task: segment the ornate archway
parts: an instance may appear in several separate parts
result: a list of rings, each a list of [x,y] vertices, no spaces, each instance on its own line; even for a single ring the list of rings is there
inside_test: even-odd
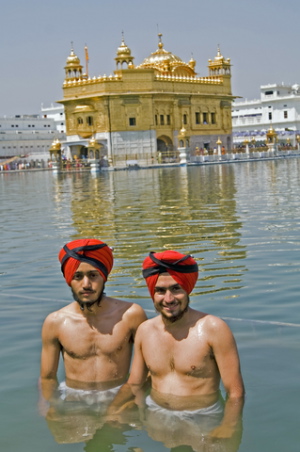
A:
[[[176,161],[177,157],[177,151],[174,147],[172,141],[168,136],[163,135],[157,138],[157,154],[158,162],[163,163],[171,163]]]

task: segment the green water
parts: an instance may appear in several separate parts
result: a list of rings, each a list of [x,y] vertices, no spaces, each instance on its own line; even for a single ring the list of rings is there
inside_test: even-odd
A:
[[[86,172],[54,175],[50,172],[0,174],[1,265],[0,270],[1,315],[0,320],[1,357],[0,418],[0,451],[13,452],[84,451],[88,452],[161,451],[189,451],[196,450],[233,452],[227,444],[202,445],[200,436],[197,448],[189,448],[173,435],[174,444],[160,432],[134,426],[134,422],[120,426],[102,425],[98,419],[90,420],[95,432],[92,440],[85,441],[84,436],[69,444],[61,442],[68,427],[58,423],[62,436],[58,435],[39,413],[37,380],[39,372],[40,328],[46,315],[72,300],[60,271],[57,255],[62,245],[70,240],[86,236],[99,238],[114,247],[115,264],[106,288],[109,295],[141,303],[150,318],[155,315],[141,272],[141,263],[148,252],[171,248],[194,255],[200,267],[200,276],[191,298],[192,307],[217,315],[225,319],[233,330],[238,345],[247,394],[243,420],[243,433],[238,452],[298,452],[300,436],[298,432],[299,411],[300,331],[299,286],[300,212],[300,158],[289,160],[227,164],[212,167],[165,168],[92,174]],[[79,430],[85,422],[79,419]]]

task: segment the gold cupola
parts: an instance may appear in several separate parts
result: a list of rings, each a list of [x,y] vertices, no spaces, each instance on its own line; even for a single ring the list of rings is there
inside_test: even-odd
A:
[[[134,66],[133,62],[134,58],[131,54],[131,52],[130,48],[126,45],[124,40],[124,36],[122,36],[122,40],[121,44],[118,48],[117,51],[117,55],[115,59],[117,68],[117,70],[122,69],[123,69],[123,64],[125,63],[126,64],[128,68],[134,68]]]
[[[158,35],[159,41],[158,45],[158,49],[154,52],[139,65],[138,68],[151,68],[155,69],[157,73],[165,75],[176,75],[187,76],[192,77],[196,75],[193,65],[188,64],[183,62],[180,58],[168,51],[164,49],[164,45],[162,42],[162,35],[160,32]]]
[[[223,56],[220,51],[220,49],[218,46],[217,53],[217,54],[214,60],[209,59],[208,62],[209,76],[227,75],[231,75],[231,62],[230,58],[226,59]]]
[[[66,81],[69,81],[78,80],[82,78],[82,70],[83,66],[80,64],[80,60],[76,54],[75,54],[72,46],[71,51],[71,52],[69,56],[66,61],[65,71],[66,77]]]

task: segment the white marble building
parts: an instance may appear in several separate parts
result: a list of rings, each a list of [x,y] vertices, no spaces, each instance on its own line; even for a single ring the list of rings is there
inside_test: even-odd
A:
[[[296,136],[300,134],[300,86],[296,84],[294,85],[287,85],[283,83],[281,84],[271,84],[260,86],[260,100],[237,100],[233,103],[232,110],[233,142],[236,144],[242,143],[244,139],[249,139],[253,138],[258,141],[265,139],[265,132],[272,128],[278,133],[278,141],[283,143],[290,141],[294,146],[296,143]]]
[[[49,109],[43,109],[41,115],[20,115],[0,117],[0,160],[4,161],[13,157],[18,156],[30,160],[48,160],[50,156],[49,149],[56,138],[61,141],[65,140],[64,123],[60,113],[62,112],[64,118],[63,108],[59,106],[59,111],[53,107]]]

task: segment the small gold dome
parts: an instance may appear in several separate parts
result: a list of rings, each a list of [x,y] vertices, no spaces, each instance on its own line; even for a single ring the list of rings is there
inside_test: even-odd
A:
[[[76,54],[74,52],[73,47],[69,56],[66,61],[66,66],[79,66],[80,64],[80,60]]]
[[[122,37],[122,42],[120,46],[118,47],[117,52],[117,56],[120,57],[126,57],[131,56],[131,52],[130,48],[126,45],[124,41],[124,37]]]
[[[218,46],[217,52],[217,56],[215,57],[215,61],[219,61],[224,59],[224,58],[221,53],[220,50],[220,49]]]
[[[59,140],[57,139],[55,139],[52,143],[50,150],[53,151],[57,151],[61,149],[61,144]]]

